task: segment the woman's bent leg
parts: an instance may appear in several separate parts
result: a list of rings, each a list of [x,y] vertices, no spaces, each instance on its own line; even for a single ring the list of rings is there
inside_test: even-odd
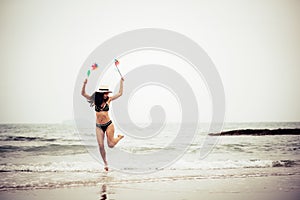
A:
[[[114,126],[115,125],[111,124],[107,127],[106,133],[107,137],[107,143],[110,148],[112,148],[125,136],[121,135],[117,135],[119,136],[116,138],[114,136]]]

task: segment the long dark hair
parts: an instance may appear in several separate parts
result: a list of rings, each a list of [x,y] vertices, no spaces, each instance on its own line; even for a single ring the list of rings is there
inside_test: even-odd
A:
[[[104,93],[96,92],[94,92],[91,97],[91,100],[88,100],[89,104],[90,102],[90,107],[93,107],[95,105],[97,107],[101,107],[101,105],[102,103],[108,101],[106,100],[108,99],[104,100]]]

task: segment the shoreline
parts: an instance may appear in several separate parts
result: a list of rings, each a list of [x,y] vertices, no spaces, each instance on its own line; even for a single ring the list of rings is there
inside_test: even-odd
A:
[[[67,187],[63,188],[45,189],[22,190],[12,191],[0,192],[0,198],[4,200],[8,200],[12,199],[17,200],[34,200],[41,199],[45,200],[60,199],[68,199],[77,200],[81,199],[90,200],[99,199],[103,200],[110,199],[118,200],[125,199],[145,199],[143,200],[162,199],[166,200],[170,199],[175,200],[180,200],[184,199],[189,200],[197,200],[201,198],[210,200],[219,199],[225,200],[238,199],[265,199],[280,200],[284,199],[289,200],[297,200],[300,194],[300,182],[299,184],[300,175],[295,175],[291,176],[284,176],[278,177],[274,176],[260,177],[228,178],[208,179],[171,180],[162,182],[123,183],[112,184],[108,181],[99,182],[95,185],[91,186]]]

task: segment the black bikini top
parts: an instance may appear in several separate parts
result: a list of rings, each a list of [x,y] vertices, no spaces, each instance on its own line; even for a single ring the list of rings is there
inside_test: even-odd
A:
[[[105,111],[109,111],[109,104],[108,106],[107,102],[103,108],[100,106],[95,105],[95,111],[98,112]]]

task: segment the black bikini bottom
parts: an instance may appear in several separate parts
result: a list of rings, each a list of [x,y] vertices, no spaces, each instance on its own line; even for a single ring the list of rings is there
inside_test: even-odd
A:
[[[102,132],[105,132],[107,128],[111,123],[112,125],[112,121],[111,120],[106,123],[104,124],[97,124],[96,122],[96,127],[100,128],[104,131]]]

